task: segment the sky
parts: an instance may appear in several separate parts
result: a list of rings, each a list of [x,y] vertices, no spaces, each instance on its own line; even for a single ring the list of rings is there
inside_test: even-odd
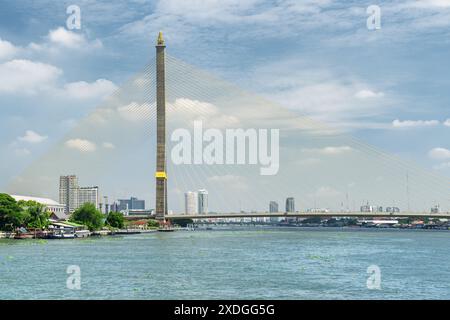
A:
[[[450,63],[448,57],[450,49],[450,0],[360,1],[307,0],[303,1],[226,0],[104,1],[0,1],[0,126],[1,186],[5,187],[31,165],[51,153],[55,145],[65,143],[64,137],[71,132],[109,96],[152,62],[157,32],[164,31],[168,55],[235,85],[243,90],[331,127],[338,133],[349,135],[388,153],[412,162],[443,179],[450,178]],[[381,8],[381,29],[372,30],[367,29],[367,7],[375,4]],[[81,8],[81,29],[68,30],[66,21],[69,16],[66,11],[71,4]],[[128,197],[134,194],[149,199],[142,185],[142,189],[104,190],[112,197]],[[314,202],[325,192],[336,193],[336,204],[346,191],[337,191],[324,183],[316,186]],[[293,150],[318,149],[298,143],[289,143]],[[240,179],[237,175],[225,174],[223,179],[239,185]],[[56,184],[41,192],[56,197],[57,189]],[[85,174],[82,184],[102,184]],[[102,150],[114,149],[114,142],[104,141]],[[313,162],[318,158],[312,156],[303,160]],[[358,196],[358,204],[369,197]],[[74,135],[72,143],[81,143]],[[187,184],[185,188],[201,188]],[[90,146],[83,140],[83,148]],[[28,190],[13,190],[22,193]]]

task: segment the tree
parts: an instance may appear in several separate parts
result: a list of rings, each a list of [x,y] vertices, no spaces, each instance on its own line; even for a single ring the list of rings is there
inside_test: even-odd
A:
[[[149,228],[158,228],[160,226],[158,221],[152,219],[150,220],[149,220],[147,224]]]
[[[93,231],[101,229],[103,225],[104,215],[100,211],[96,209],[95,205],[89,203],[85,203],[78,209],[73,213],[69,220],[76,223],[82,224],[88,227],[89,230]]]
[[[28,217],[28,213],[21,208],[14,198],[7,194],[0,194],[0,229],[4,230],[8,229],[10,230],[24,225]]]
[[[27,214],[27,218],[25,222],[28,227],[33,228],[37,228],[44,229],[48,227],[50,214],[49,213],[44,205],[35,201],[24,201],[22,200],[17,203]]]
[[[106,222],[109,226],[120,229],[123,228],[124,224],[124,217],[122,213],[118,212],[110,212],[107,217]]]

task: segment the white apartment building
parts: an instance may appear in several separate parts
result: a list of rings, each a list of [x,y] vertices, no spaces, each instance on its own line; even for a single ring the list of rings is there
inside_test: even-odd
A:
[[[198,210],[198,196],[196,192],[189,191],[185,193],[185,213],[188,214],[196,214],[198,213],[197,208]]]
[[[99,208],[99,189],[96,185],[92,187],[79,187],[78,192],[78,207],[80,207],[84,204],[86,203],[90,203],[94,204],[96,208]]]
[[[91,187],[80,187],[78,183],[78,179],[76,175],[69,175],[67,176],[60,176],[59,197],[59,202],[65,206],[65,211],[68,215],[72,213],[81,206],[86,203],[90,203],[94,204],[97,209],[99,208],[99,189],[97,186]]]

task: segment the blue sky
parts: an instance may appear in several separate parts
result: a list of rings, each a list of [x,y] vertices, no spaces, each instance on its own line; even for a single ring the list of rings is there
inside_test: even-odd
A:
[[[450,176],[450,4],[450,0],[360,1],[307,0],[303,1],[226,0],[106,1],[0,1],[0,103],[2,114],[0,121],[0,152],[3,164],[0,174],[2,185],[43,154],[106,96],[146,65],[153,56],[155,38],[159,30],[163,30],[170,55],[214,74],[277,103],[329,124],[372,145],[415,162],[441,176]],[[73,3],[81,8],[81,30],[68,31],[66,27],[66,8]],[[381,30],[367,30],[367,7],[373,3],[381,7]]]

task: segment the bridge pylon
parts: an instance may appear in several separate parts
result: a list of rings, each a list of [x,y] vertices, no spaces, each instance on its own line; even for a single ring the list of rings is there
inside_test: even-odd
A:
[[[165,83],[165,42],[161,31],[159,33],[156,46],[156,95],[157,123],[156,160],[156,171],[155,175],[156,183],[156,192],[155,215],[156,219],[160,221],[160,223],[165,224],[165,218],[167,214],[167,183],[166,160],[166,118]]]

